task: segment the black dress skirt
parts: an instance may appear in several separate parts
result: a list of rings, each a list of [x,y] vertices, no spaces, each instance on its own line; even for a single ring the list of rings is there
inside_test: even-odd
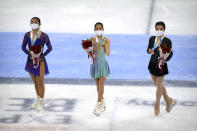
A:
[[[173,54],[173,53],[172,51],[166,60],[166,62],[163,66],[163,70],[161,73],[161,69],[158,68],[157,63],[158,65],[159,50],[160,49],[156,48],[154,50],[154,55],[151,55],[151,56],[148,67],[150,73],[155,76],[163,76],[169,73],[168,70],[167,61],[168,61],[172,58]],[[167,45],[168,48],[172,48],[172,43],[170,39],[166,37],[165,36],[161,42],[161,46],[163,44]],[[148,53],[148,49],[151,48],[151,50],[154,46],[154,44],[156,36],[152,36],[151,38],[150,36],[149,43],[147,50],[147,54]]]

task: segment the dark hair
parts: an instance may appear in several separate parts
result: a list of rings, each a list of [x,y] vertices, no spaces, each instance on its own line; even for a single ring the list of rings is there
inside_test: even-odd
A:
[[[162,21],[158,21],[157,23],[156,21],[155,27],[156,29],[156,26],[160,25],[163,26],[164,30],[166,28],[165,23]]]
[[[30,20],[35,19],[39,22],[40,25],[41,23],[41,22],[40,18],[36,17],[32,17],[34,18],[30,18],[32,19]]]
[[[97,22],[94,26],[95,29],[97,25],[101,25],[102,27],[103,29],[103,26],[104,28],[103,23],[99,22]]]

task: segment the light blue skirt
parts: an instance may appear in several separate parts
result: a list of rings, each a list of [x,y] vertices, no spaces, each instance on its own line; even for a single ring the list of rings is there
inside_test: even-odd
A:
[[[100,62],[96,61],[95,62],[95,63],[90,65],[90,73],[91,77],[95,79],[98,78],[102,77],[103,76],[106,78],[109,76],[110,72],[109,66],[107,61]]]

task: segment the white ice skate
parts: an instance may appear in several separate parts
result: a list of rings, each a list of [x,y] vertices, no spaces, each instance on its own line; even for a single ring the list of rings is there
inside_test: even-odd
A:
[[[94,113],[96,116],[100,116],[101,112],[102,102],[97,102],[97,103],[94,109]]]
[[[39,98],[37,104],[36,108],[38,112],[39,111],[42,110],[44,106],[44,99],[43,98]]]
[[[35,101],[32,105],[32,107],[34,110],[37,106],[38,101],[40,97],[40,96],[37,95],[37,99]]]
[[[102,103],[101,108],[101,112],[107,111],[106,110],[106,103],[104,99],[102,99],[101,102]]]
[[[170,106],[166,106],[166,110],[169,114],[173,108],[176,104],[176,102],[173,98],[171,104],[168,105]]]

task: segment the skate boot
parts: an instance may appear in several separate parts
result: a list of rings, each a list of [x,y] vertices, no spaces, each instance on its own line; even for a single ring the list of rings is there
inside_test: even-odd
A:
[[[175,105],[176,103],[171,97],[167,103],[166,101],[166,110],[169,114],[170,112]]]
[[[155,103],[154,110],[155,115],[157,116],[160,112],[160,102],[159,104]]]
[[[102,99],[101,102],[101,112],[107,111],[106,110],[106,103],[104,99]]]
[[[101,110],[102,102],[97,102],[97,103],[94,109],[94,113],[96,116],[100,116],[101,112]]]
[[[44,99],[43,98],[39,98],[38,102],[37,103],[37,111],[39,111],[43,109],[44,105]]]
[[[40,96],[37,95],[37,98],[32,105],[32,107],[34,110],[37,106],[38,101],[40,97]]]

